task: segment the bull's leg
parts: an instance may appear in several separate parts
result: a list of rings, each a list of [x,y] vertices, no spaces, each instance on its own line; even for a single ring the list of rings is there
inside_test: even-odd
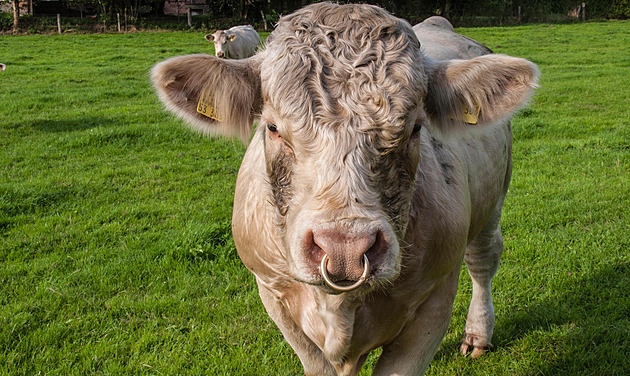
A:
[[[424,303],[416,310],[415,319],[405,326],[393,342],[383,347],[383,351],[374,370],[373,375],[423,375],[428,367],[430,362],[439,348],[448,328],[451,319],[453,303],[456,294],[460,268],[456,267],[442,284],[435,289]]]
[[[499,224],[502,204],[499,204],[491,220],[481,233],[468,245],[465,256],[465,262],[472,280],[473,288],[472,297],[462,338],[461,353],[465,355],[472,351],[471,357],[476,358],[484,354],[491,346],[491,339],[493,334],[495,318],[491,292],[491,282],[498,269],[503,248],[503,241]]]
[[[322,352],[304,333],[287,315],[281,302],[265,287],[258,282],[259,294],[266,310],[283,334],[284,337],[299,357],[304,369],[305,376],[336,376],[337,373],[332,365],[324,356]]]

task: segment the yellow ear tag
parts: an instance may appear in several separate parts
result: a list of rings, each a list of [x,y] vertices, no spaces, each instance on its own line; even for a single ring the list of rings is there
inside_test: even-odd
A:
[[[211,97],[205,93],[200,96],[197,108],[197,112],[214,120],[218,121],[222,121],[214,107],[211,105],[212,101]]]
[[[465,103],[463,106],[463,121],[468,124],[475,125],[478,123],[478,120],[480,112],[480,108],[479,106],[475,104],[473,109],[471,110]]]

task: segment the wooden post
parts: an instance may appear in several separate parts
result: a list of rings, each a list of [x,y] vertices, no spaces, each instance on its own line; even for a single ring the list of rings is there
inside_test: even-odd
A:
[[[124,13],[124,25],[125,31],[128,31],[127,18],[127,9],[125,6]]]
[[[60,14],[57,14],[57,22],[58,30],[58,34],[61,34],[61,23]]]
[[[264,24],[264,30],[267,31],[268,29],[268,27],[266,17],[262,9],[260,9],[261,16],[263,20]]]
[[[20,13],[19,0],[13,0],[13,25],[12,29],[14,33],[16,33],[19,27],[19,21]]]
[[[117,27],[119,33],[121,30],[120,15],[120,13],[117,13]]]
[[[191,27],[192,27],[192,17],[191,10],[189,7],[187,10],[187,18],[188,26]]]
[[[585,12],[586,3],[583,2],[582,5],[582,20],[585,21],[586,19],[586,10]]]
[[[521,24],[522,20],[521,6],[518,6],[518,23]]]

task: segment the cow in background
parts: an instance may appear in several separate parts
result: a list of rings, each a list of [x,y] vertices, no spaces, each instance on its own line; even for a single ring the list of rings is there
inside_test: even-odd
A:
[[[500,224],[501,212],[512,172],[510,115],[526,104],[540,75],[536,65],[524,59],[494,54],[483,48],[470,59],[438,60],[424,51],[411,25],[379,8],[371,5],[318,3],[281,18],[262,51],[246,60],[225,60],[204,54],[175,57],[155,65],[152,72],[153,83],[164,105],[203,133],[235,135],[249,141],[255,119],[259,119],[238,174],[232,219],[235,244],[245,266],[256,276],[259,293],[266,310],[300,358],[306,375],[357,375],[372,350],[383,348],[374,370],[375,375],[422,375],[437,351],[449,326],[462,263],[466,263],[473,282],[472,298],[460,351],[480,357],[490,346],[494,326],[491,281],[498,268],[503,246]],[[441,36],[458,39],[441,18],[435,20],[441,32],[431,33],[439,45]]]
[[[1,63],[0,64],[0,72],[5,70],[6,69],[6,65]]]
[[[468,59],[493,53],[490,49],[484,45],[468,37],[456,33],[451,23],[446,19],[440,16],[434,16],[428,18],[422,22],[413,26],[413,30],[420,42],[424,54],[433,59],[438,60],[464,59]]]
[[[235,59],[243,59],[253,56],[256,52],[260,43],[260,36],[251,25],[234,26],[227,30],[218,30],[213,34],[206,34],[205,39],[210,42],[213,42],[215,47],[215,55],[220,58]]]

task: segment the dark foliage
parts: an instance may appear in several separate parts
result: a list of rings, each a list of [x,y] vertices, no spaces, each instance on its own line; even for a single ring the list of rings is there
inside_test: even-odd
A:
[[[192,26],[188,25],[186,15],[168,16],[163,15],[165,0],[72,0],[60,3],[59,12],[64,16],[63,30],[97,32],[117,31],[117,14],[122,18],[126,15],[125,23],[127,30],[148,29],[184,30],[191,29],[214,29],[225,28],[238,24],[251,24],[259,30],[272,29],[280,15],[287,14],[318,0],[205,0],[210,14],[193,16]],[[551,1],[527,0],[374,0],[369,3],[381,6],[398,16],[407,19],[411,24],[415,24],[432,15],[441,15],[447,18],[456,26],[489,26],[544,22],[569,22],[583,18],[582,0],[555,0]],[[630,0],[591,0],[586,2],[585,19],[617,18],[626,20],[630,15]],[[20,31],[31,33],[56,31],[56,20],[51,19],[52,14],[39,14],[33,16],[27,15],[20,17]],[[12,13],[0,13],[0,31],[9,31],[13,23]],[[366,1],[338,1],[342,3],[363,3]],[[42,9],[35,0],[35,9]],[[85,17],[78,17],[80,10]]]

